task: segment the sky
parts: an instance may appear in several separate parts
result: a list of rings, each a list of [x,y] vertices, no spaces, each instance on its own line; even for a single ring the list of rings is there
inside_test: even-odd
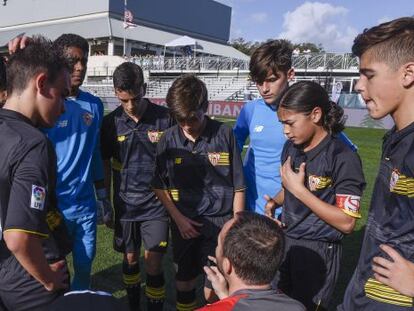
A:
[[[339,0],[317,1],[291,0],[215,0],[232,7],[232,15],[230,40],[241,37],[248,41],[264,41],[270,38],[284,38],[296,43],[310,42],[316,44],[321,44],[329,52],[350,52],[353,40],[358,33],[377,24],[400,17],[414,15],[414,0]]]

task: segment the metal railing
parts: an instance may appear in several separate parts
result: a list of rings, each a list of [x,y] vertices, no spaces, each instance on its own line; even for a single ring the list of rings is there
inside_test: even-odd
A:
[[[131,57],[124,60],[139,64],[143,70],[156,71],[191,71],[195,72],[200,71],[248,71],[249,67],[249,61],[242,60],[225,57],[174,57],[152,56],[147,56],[143,57]],[[310,53],[295,55],[291,58],[294,69],[313,70],[318,70],[322,71],[339,69],[340,70],[348,70],[357,69],[359,64],[358,58],[349,53],[342,54],[332,53]],[[100,66],[89,67],[87,72],[88,76],[112,76],[115,66],[106,65]]]

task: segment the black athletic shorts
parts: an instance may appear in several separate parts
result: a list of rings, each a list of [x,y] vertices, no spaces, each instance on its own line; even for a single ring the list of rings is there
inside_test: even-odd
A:
[[[11,310],[16,311],[44,311],[46,307],[64,293],[64,291],[57,291],[51,292],[46,290],[43,285],[36,280],[30,275],[26,271],[17,260],[14,256],[11,256],[0,263],[0,310],[3,311]]]
[[[299,240],[286,237],[285,255],[278,273],[272,285],[292,298],[301,302],[309,310],[314,310],[315,305],[327,309],[334,290],[339,273],[342,250],[342,244],[308,240]]]
[[[176,280],[181,281],[188,281],[193,279],[203,272],[203,267],[208,264],[208,256],[215,256],[215,251],[217,244],[217,239],[222,227],[228,220],[232,218],[232,214],[224,216],[216,217],[199,217],[192,220],[202,223],[204,225],[198,229],[201,234],[197,238],[189,239],[183,239],[174,221],[171,222],[172,245],[174,262],[177,266]],[[205,277],[206,281],[205,286],[211,288],[211,285]]]
[[[169,225],[169,221],[167,217],[161,218],[142,221],[115,221],[114,244],[114,249],[119,252],[126,253],[140,252],[141,244],[141,240],[143,241],[145,250],[155,252],[165,253],[168,245],[168,237],[169,233],[168,229]]]

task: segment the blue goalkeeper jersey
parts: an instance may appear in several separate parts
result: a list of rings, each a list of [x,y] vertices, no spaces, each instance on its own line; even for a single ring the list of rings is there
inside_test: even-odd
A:
[[[244,158],[244,171],[247,188],[246,193],[246,208],[257,213],[263,214],[266,202],[263,196],[267,194],[272,197],[276,195],[281,189],[280,168],[281,153],[286,140],[283,134],[283,126],[278,120],[275,109],[265,103],[263,99],[257,99],[246,103],[241,111],[234,128],[234,132],[238,146],[241,152],[248,135],[250,138],[250,143],[246,154]]]
[[[65,113],[61,115],[53,128],[44,130],[55,147],[57,156],[57,165],[58,169],[56,190],[58,199],[58,206],[67,219],[72,219],[78,217],[87,215],[96,211],[95,195],[93,183],[95,181],[103,179],[103,175],[102,160],[100,154],[99,137],[99,133],[103,117],[103,105],[100,99],[89,93],[80,90],[77,97],[65,100]]]

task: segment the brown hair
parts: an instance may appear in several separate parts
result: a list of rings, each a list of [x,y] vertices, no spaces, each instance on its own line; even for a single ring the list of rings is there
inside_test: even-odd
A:
[[[360,57],[369,50],[372,51],[372,55],[374,59],[383,61],[393,68],[396,69],[407,62],[414,61],[414,17],[404,17],[390,21],[365,30],[355,38],[352,48],[353,55]]]
[[[177,121],[186,120],[190,120],[196,116],[197,111],[201,110],[206,113],[208,106],[208,93],[204,82],[195,76],[190,74],[186,74],[178,78],[177,78],[169,89],[167,94],[166,101],[172,115]]]
[[[281,40],[273,40],[265,43],[256,49],[253,53],[251,57],[249,68],[250,72],[250,76],[253,81],[258,83],[262,83],[268,75],[270,69],[276,77],[279,70],[280,71],[286,74],[292,66],[292,56],[293,48],[291,43],[287,40]]]
[[[253,285],[262,285],[269,284],[273,279],[280,265],[283,256],[285,243],[283,231],[274,221],[267,217],[251,212],[244,211],[236,214],[234,221],[224,238],[223,245],[223,256],[229,259],[234,267],[236,273],[246,284]]]

